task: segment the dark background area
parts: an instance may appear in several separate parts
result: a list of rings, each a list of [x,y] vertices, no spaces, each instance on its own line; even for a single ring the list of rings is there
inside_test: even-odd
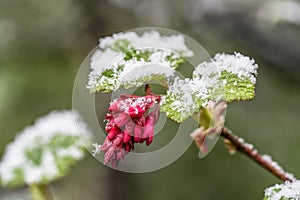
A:
[[[193,37],[213,56],[216,52],[226,52],[231,53],[235,51],[254,57],[260,68],[255,100],[248,102],[236,102],[229,105],[226,118],[226,125],[238,135],[253,143],[260,152],[270,154],[288,171],[300,177],[300,163],[298,157],[300,153],[300,125],[299,121],[300,103],[300,1],[218,0],[163,0],[103,0],[99,1],[59,0],[48,1],[40,0],[25,0],[21,1],[1,0],[0,7],[0,155],[2,155],[6,144],[13,140],[15,135],[27,125],[33,122],[35,118],[43,115],[54,109],[72,108],[72,88],[76,73],[81,63],[90,50],[98,44],[98,38],[128,29],[147,26],[159,26],[176,30]],[[67,177],[52,184],[52,190],[56,200],[137,199],[173,199],[198,199],[205,200],[220,199],[224,200],[239,199],[247,200],[262,199],[264,188],[280,181],[244,156],[238,153],[232,156],[226,151],[221,138],[211,153],[203,159],[199,159],[197,147],[193,144],[182,157],[171,165],[161,170],[145,174],[128,174],[112,170],[102,165],[90,155],[73,169]],[[28,199],[28,192],[26,188],[10,189],[0,188],[0,199]]]

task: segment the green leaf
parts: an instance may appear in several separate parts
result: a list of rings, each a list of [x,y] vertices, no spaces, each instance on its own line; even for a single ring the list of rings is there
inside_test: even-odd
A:
[[[58,148],[67,148],[77,143],[75,142],[78,141],[78,136],[66,135],[58,134],[52,138],[51,139],[48,146],[54,151]]]
[[[120,74],[123,70],[123,66],[119,66],[116,70],[110,69],[108,69],[101,73],[96,79],[96,80],[98,83],[97,87],[96,88],[91,90],[91,92],[97,92],[101,91],[105,93],[107,93],[112,92],[115,88],[115,86],[118,81],[118,79]]]
[[[38,168],[42,163],[43,155],[46,151],[50,151],[54,155],[55,163],[58,169],[58,175],[53,176],[49,179],[46,175],[39,183],[46,184],[54,180],[64,176],[68,173],[73,165],[78,162],[78,159],[73,157],[69,155],[63,156],[58,154],[58,151],[62,149],[67,149],[71,147],[83,152],[84,152],[84,147],[81,145],[79,136],[60,134],[62,133],[57,133],[47,141],[43,140],[39,137],[36,138],[33,143],[29,148],[25,150],[26,159]],[[13,169],[13,175],[14,175],[13,179],[8,182],[3,182],[1,179],[1,184],[11,187],[20,186],[25,183],[25,177],[24,170],[21,165],[20,167]]]
[[[255,84],[254,84],[247,78],[240,78],[236,75],[228,72],[226,71],[222,71],[221,74],[221,78],[225,84],[224,86],[225,98],[226,102],[231,102],[237,100],[237,101],[244,100],[250,100],[254,98],[255,94]]]
[[[24,180],[24,174],[21,168],[18,168],[14,169],[14,177],[12,181],[11,181],[9,185],[12,186],[19,186],[23,184]]]
[[[160,111],[166,113],[167,117],[179,123],[183,122],[184,121],[189,117],[199,110],[198,104],[196,102],[194,94],[192,92],[190,86],[189,88],[189,83],[184,80],[175,80],[174,84],[168,90],[166,94],[162,96]]]
[[[126,53],[127,52],[132,48],[131,45],[131,43],[126,39],[118,39],[113,45],[109,47],[110,49],[114,51]]]
[[[73,158],[69,156],[67,157],[62,157],[64,158],[58,157],[56,157],[55,161],[57,165],[57,167],[59,171],[59,175],[60,177],[66,175],[69,171],[71,166],[75,164],[77,161]]]
[[[41,146],[37,146],[30,149],[27,149],[26,151],[26,155],[29,161],[30,161],[37,166],[39,166],[41,163],[43,152],[43,148]]]
[[[32,144],[31,148],[26,149],[25,154],[28,160],[32,162],[34,165],[39,166],[41,163],[42,158],[44,150],[43,144],[41,144],[41,137],[36,137],[38,138],[35,138],[33,145]]]
[[[147,62],[148,60],[149,62],[149,57],[153,52],[154,51],[146,50],[141,50],[135,49],[131,48],[133,49],[128,50],[125,54],[124,60],[126,61],[130,60],[134,58],[139,61],[143,60]]]
[[[170,55],[166,56],[166,61],[170,61],[171,65],[173,69],[177,69],[180,65],[184,63],[185,61],[184,57],[180,56],[176,55],[178,54],[171,53]]]
[[[109,78],[113,78],[114,76],[114,71],[112,69],[109,69],[105,70],[103,73],[102,71],[102,76],[108,77]]]

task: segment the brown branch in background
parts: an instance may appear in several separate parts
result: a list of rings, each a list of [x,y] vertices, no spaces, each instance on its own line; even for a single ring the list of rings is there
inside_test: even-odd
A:
[[[253,148],[253,145],[246,143],[243,139],[236,136],[229,130],[225,127],[221,132],[221,136],[227,140],[233,148],[246,155],[249,157],[261,166],[279,178],[284,181],[291,181],[289,182],[295,181],[295,177],[291,174],[290,173],[286,173],[277,163],[278,162],[273,161],[270,156],[266,155],[262,155],[258,153],[256,149]]]

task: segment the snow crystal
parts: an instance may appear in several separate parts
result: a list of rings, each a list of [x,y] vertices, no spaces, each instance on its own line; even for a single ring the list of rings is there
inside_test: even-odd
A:
[[[286,181],[285,183],[281,184],[277,184],[266,189],[265,191],[265,195],[267,198],[267,200],[278,200],[285,199],[300,200],[300,182],[298,179],[297,181],[291,182]]]
[[[258,66],[255,62],[254,59],[250,59],[250,58],[239,53],[235,52],[234,55],[227,54],[223,53],[219,53],[214,56],[213,60],[214,64],[218,67],[220,71],[226,71],[230,73],[232,73],[238,76],[238,77],[242,79],[247,78],[254,84],[256,83],[256,79]]]
[[[170,66],[169,62],[163,61],[165,62],[156,62],[158,63],[153,62],[149,62],[132,60],[130,61],[125,64],[123,72],[120,74],[119,79],[119,84],[122,85],[131,85],[140,86],[142,83],[139,84],[137,80],[149,77],[153,75],[162,76],[167,78],[168,77],[174,76],[174,72],[176,71],[169,67]]]
[[[105,51],[100,51],[98,48],[93,54],[91,57],[90,65],[92,70],[95,72],[93,73],[99,74],[103,72],[106,68],[108,66],[112,63],[117,59],[119,59],[119,57],[123,56],[122,53],[113,51],[109,49],[108,49]]]
[[[222,83],[220,80],[221,74],[216,66],[213,62],[204,62],[196,66],[196,67],[193,73],[193,78],[191,81],[191,86],[194,91],[195,94],[198,99],[202,99],[205,103],[201,106],[206,106],[208,99],[212,99],[216,100],[221,97],[216,96],[216,95],[215,91],[220,88],[222,87]]]
[[[96,154],[99,154],[101,151],[101,147],[103,146],[97,143],[93,143],[92,145],[94,148],[92,151],[93,156],[94,156],[95,158]]]
[[[96,69],[91,72],[89,76],[89,81],[87,87],[89,89],[97,88],[97,87],[106,83],[110,85],[112,90],[117,90],[120,86],[125,85],[130,85],[139,86],[142,84],[141,79],[147,78],[153,76],[151,75],[163,76],[167,78],[173,76],[175,70],[171,69],[172,63],[165,58],[170,55],[170,52],[166,52],[158,51],[160,52],[155,52],[149,57],[149,61],[146,61],[143,59],[138,60],[135,58],[125,61],[121,55],[114,62],[109,65],[104,69]],[[101,73],[106,69],[109,69],[113,71],[112,78],[108,78],[104,76],[101,77]],[[123,66],[123,70],[119,70],[119,66]]]
[[[159,75],[170,76],[172,71],[171,69],[175,67],[182,58],[182,56],[187,57],[191,57],[194,53],[186,47],[184,35],[177,35],[163,36],[158,32],[153,30],[139,35],[133,32],[119,33],[109,37],[101,38],[100,40],[99,49],[96,50],[92,56],[90,64],[91,70],[88,81],[87,88],[93,92],[100,90],[104,90],[108,91],[117,90],[122,85],[127,85],[125,84],[139,86],[140,82],[138,81],[145,77],[148,77],[154,74]],[[125,53],[115,51],[111,48],[117,41],[124,39],[128,40],[130,48],[134,48],[140,50],[141,52],[148,51],[148,59],[133,56],[130,60],[125,60]],[[157,67],[151,71],[150,67],[145,67],[145,65],[151,66],[150,65],[166,66],[162,68]],[[102,73],[107,70],[111,70],[110,77],[104,76]],[[125,72],[121,75],[122,69]],[[165,68],[167,67],[171,68],[168,70]],[[131,74],[127,72],[135,72]],[[120,70],[120,65],[123,68]]]
[[[269,155],[262,155],[262,159],[266,162],[268,163],[272,166],[278,171],[283,174],[284,174],[291,180],[296,180],[295,176],[293,174],[287,173],[286,173],[280,165],[275,161],[273,161],[271,156]]]
[[[163,36],[158,32],[154,30],[151,30],[153,31],[145,32],[140,36],[134,32],[128,32],[115,34],[111,37],[100,38],[99,42],[101,43],[99,45],[101,49],[104,49],[114,44],[117,40],[124,39],[128,40],[134,48],[146,48],[161,49],[178,52],[178,53],[182,53],[184,56],[189,57],[193,56],[193,51],[189,50],[185,43],[185,39],[183,35],[179,35]]]
[[[221,53],[216,54],[213,59],[212,58],[210,62],[204,62],[198,65],[195,69],[194,74],[193,72],[193,77],[197,77],[204,78],[208,81],[220,78],[221,74],[222,71],[226,71],[233,74],[237,75],[238,77],[242,79],[247,78],[254,84],[256,83],[256,79],[258,66],[255,62],[254,59],[250,59],[250,58],[239,53],[235,52],[233,55],[229,54]]]
[[[190,79],[180,79],[176,76],[173,83],[169,88],[166,95],[162,96],[161,105],[165,104],[166,102],[170,101],[172,102],[170,106],[173,110],[179,113],[184,117],[181,118],[186,118],[186,116],[191,116],[195,111],[198,108],[194,101],[194,91],[190,83]]]

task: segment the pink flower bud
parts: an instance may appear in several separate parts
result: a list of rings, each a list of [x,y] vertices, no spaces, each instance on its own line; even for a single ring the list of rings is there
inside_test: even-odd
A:
[[[131,137],[131,136],[127,131],[126,129],[124,132],[123,141],[124,143],[128,143],[130,141]]]
[[[143,136],[144,138],[148,138],[152,133],[153,135],[154,127],[154,117],[149,115],[150,116],[146,117],[144,132]]]
[[[149,136],[146,140],[146,146],[148,146],[152,143],[154,135],[153,137],[153,134]]]
[[[144,127],[145,123],[145,118],[146,120],[145,116],[141,116],[140,118],[136,120],[137,125],[142,126],[140,127]]]
[[[154,129],[154,116],[150,115],[146,118],[144,133],[142,137],[146,139],[146,144],[147,146],[151,144],[153,139]]]
[[[129,121],[131,122],[128,122],[125,126],[126,131],[130,134],[133,135],[134,130],[135,126],[135,123],[133,121]]]
[[[141,139],[140,137],[139,143],[142,143],[146,141],[146,137],[145,139],[143,135]]]
[[[121,134],[121,132],[114,138],[113,143],[116,147],[117,147],[121,148],[123,144],[123,134]]]
[[[119,104],[120,104],[119,100],[117,101],[116,101],[110,104],[109,111],[114,112],[119,112]]]
[[[109,132],[112,128],[114,126],[114,122],[112,121],[111,121],[107,123],[105,127],[106,132]]]
[[[124,149],[120,149],[116,154],[116,159],[119,160],[124,160],[125,154],[125,150]]]
[[[137,125],[136,125],[134,129],[134,142],[139,142],[143,135],[143,128],[141,126]]]
[[[134,106],[136,107],[129,107],[128,111],[129,115],[133,118],[138,118],[142,116],[145,112],[145,109],[138,105]]]
[[[150,116],[153,116],[154,119],[154,123],[155,125],[158,121],[160,116],[159,105],[157,105],[154,111],[150,113]]]
[[[114,120],[115,124],[119,127],[122,127],[129,121],[130,117],[130,116],[125,113],[122,113],[118,115]]]
[[[107,113],[106,117],[104,117],[106,118],[104,119],[109,121],[113,119],[113,115],[111,113]]]
[[[115,153],[114,148],[113,146],[110,146],[106,153],[105,154],[104,160],[104,164],[106,164],[111,160],[114,155],[114,151]]]
[[[120,132],[120,129],[118,127],[115,127],[111,128],[107,136],[108,139],[111,140]]]
[[[128,152],[130,152],[132,147],[131,146],[129,143],[126,143],[125,147],[125,151]]]
[[[105,152],[108,150],[109,146],[111,146],[112,142],[111,144],[111,141],[110,141],[106,138],[103,144],[102,144],[100,149]]]
[[[111,164],[112,168],[116,168],[119,162],[120,161],[116,159],[112,159],[111,162]]]

